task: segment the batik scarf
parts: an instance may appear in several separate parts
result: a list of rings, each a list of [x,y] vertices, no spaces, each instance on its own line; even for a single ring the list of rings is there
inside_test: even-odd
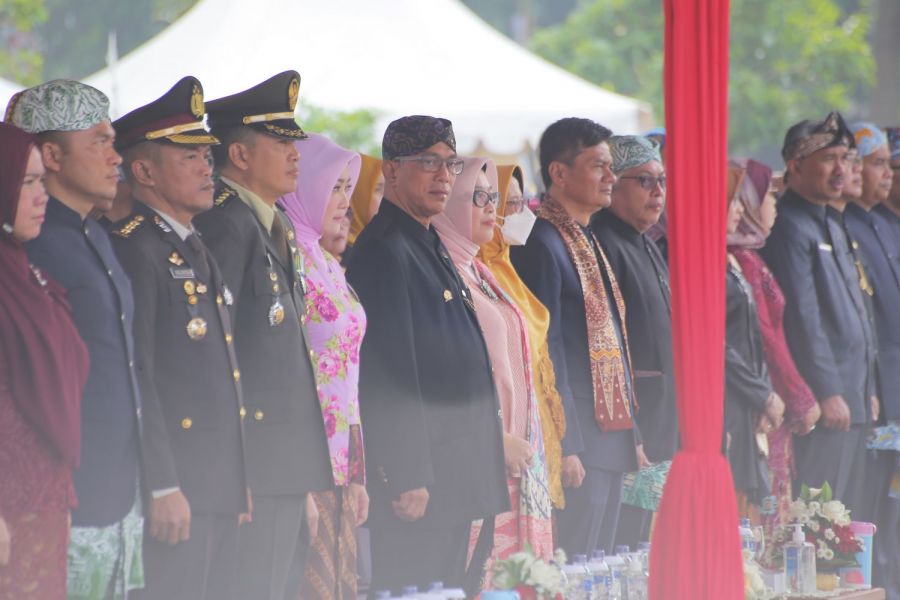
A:
[[[594,408],[595,418],[602,431],[628,430],[633,427],[632,413],[627,390],[634,388],[627,381],[623,361],[630,358],[626,333],[623,326],[624,354],[618,340],[598,259],[602,259],[604,268],[610,279],[611,287],[621,323],[625,324],[625,305],[614,274],[608,261],[593,233],[586,233],[558,202],[549,196],[541,205],[540,216],[554,225],[560,234],[578,274],[584,297],[590,362],[594,393]]]

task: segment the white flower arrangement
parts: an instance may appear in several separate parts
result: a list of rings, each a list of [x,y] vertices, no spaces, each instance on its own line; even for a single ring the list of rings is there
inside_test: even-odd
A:
[[[556,565],[548,563],[535,557],[528,547],[526,550],[512,554],[507,559],[496,562],[493,568],[493,586],[499,589],[515,589],[523,587],[532,589],[537,598],[561,598],[565,588],[565,579],[561,571]],[[566,564],[566,554],[559,548],[554,555],[554,563],[559,564]]]
[[[767,587],[763,579],[759,566],[754,559],[754,553],[746,549],[742,551],[743,556],[745,600],[773,600],[776,596],[774,591]]]
[[[791,523],[800,523],[804,526],[806,540],[815,545],[818,562],[817,567],[825,569],[858,566],[856,555],[862,548],[862,544],[850,528],[851,521],[850,512],[842,502],[834,499],[830,485],[826,482],[821,488],[811,488],[802,484],[799,498],[791,503],[789,509],[789,515]],[[767,553],[771,548],[771,554],[767,556],[767,564],[775,566],[783,559],[783,547],[789,537],[780,530],[773,537],[773,542],[767,549]]]
[[[839,525],[845,526],[849,525],[851,521],[848,510],[846,508],[843,503],[837,500],[832,500],[822,505],[821,510],[819,514],[826,519]]]

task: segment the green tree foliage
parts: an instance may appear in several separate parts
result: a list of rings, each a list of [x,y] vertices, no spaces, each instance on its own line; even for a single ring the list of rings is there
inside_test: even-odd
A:
[[[854,95],[869,89],[874,83],[875,64],[867,38],[870,25],[869,0],[860,1],[858,11],[843,11],[836,0],[794,0],[786,3],[769,0],[731,0],[730,145],[733,154],[771,154],[780,146],[786,128],[802,118],[816,118],[833,109],[846,110],[851,108]],[[663,118],[663,39],[664,25],[661,0],[583,0],[562,24],[538,31],[533,38],[533,49],[544,57],[603,87],[651,102],[660,122]]]
[[[31,34],[35,27],[47,19],[47,15],[43,0],[0,0],[0,37],[4,42],[3,48],[0,52],[0,76],[26,84],[33,84],[39,81],[41,73],[42,59],[36,38]]]
[[[341,146],[377,157],[381,156],[380,140],[376,139],[375,127],[378,116],[375,112],[363,109],[351,111],[334,111],[321,107],[308,104],[301,100],[298,110],[298,120],[305,131],[319,133],[327,136]]]
[[[44,55],[43,79],[62,77],[81,78],[105,67],[109,33],[115,30],[119,57],[123,56],[159,32],[194,4],[196,0],[45,0],[49,17],[39,31]],[[200,35],[198,44],[203,43]]]

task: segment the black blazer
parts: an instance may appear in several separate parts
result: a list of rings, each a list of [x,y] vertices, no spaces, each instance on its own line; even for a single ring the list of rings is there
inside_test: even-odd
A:
[[[733,266],[729,265],[726,272],[726,315],[724,431],[730,435],[731,441],[728,455],[736,488],[748,494],[752,502],[759,503],[767,493],[768,487],[755,438],[755,429],[757,418],[765,409],[765,404],[772,390],[765,359],[757,310],[750,285]]]
[[[293,264],[284,264],[270,237],[249,207],[238,197],[237,192],[220,181],[216,187],[214,208],[193,219],[204,242],[213,255],[234,298],[234,335],[247,415],[244,421],[248,480],[254,495],[290,495],[331,489],[333,485],[332,471],[310,349],[305,330],[306,309],[302,280]],[[277,324],[271,319],[276,301],[283,311],[283,318]],[[276,216],[292,234],[289,220],[276,209]]]
[[[195,253],[155,211],[137,201],[132,214],[110,231],[116,253],[130,279],[135,293],[135,357],[144,410],[143,460],[146,486],[149,492],[179,486],[196,513],[238,513],[246,510],[243,438],[240,415],[243,409],[238,367],[234,351],[230,318],[223,296],[227,296],[221,276],[213,261]]]
[[[538,217],[526,245],[511,247],[511,259],[519,275],[533,293],[547,308],[550,314],[548,342],[557,377],[557,388],[561,395],[566,416],[566,434],[562,441],[563,456],[578,454],[584,466],[618,472],[633,471],[637,469],[635,450],[635,430],[603,432],[596,422],[594,414],[594,393],[590,367],[584,299],[579,277],[557,228],[546,220]]]
[[[131,285],[113,251],[108,235],[93,218],[84,218],[51,196],[47,209],[46,219],[38,238],[25,245],[29,259],[65,287],[73,312],[74,321],[89,351],[90,369],[81,404],[81,463],[73,475],[79,506],[71,512],[73,526],[98,527],[111,525],[125,517],[134,505],[139,480],[140,458],[139,443],[141,406],[138,385],[134,370],[134,348],[132,332],[134,309]]]
[[[678,433],[672,343],[669,277],[668,267],[657,245],[609,210],[601,210],[593,219],[592,228],[601,244],[616,276],[626,307],[626,321],[635,381],[635,394],[639,407],[636,416],[648,460],[655,462],[670,460],[678,447]]]
[[[850,410],[852,423],[861,424],[867,422],[869,411],[869,397],[874,391],[874,370],[876,350],[856,269],[851,257],[846,237],[838,223],[828,218],[825,207],[809,202],[789,188],[779,202],[779,213],[765,247],[759,251],[781,287],[786,301],[784,324],[786,337],[797,367],[819,401],[833,395],[842,395]]]
[[[845,211],[845,219],[848,230],[859,245],[859,250],[873,289],[872,303],[878,346],[878,393],[885,419],[900,419],[900,367],[900,322],[897,312],[900,307],[900,230],[896,216],[887,209],[877,207],[868,212],[852,203]]]
[[[371,519],[389,524],[396,521],[389,503],[405,491],[426,486],[431,496],[422,525],[466,522],[510,510],[502,442],[502,421],[486,347],[468,292],[432,226],[428,230],[386,198],[377,214],[356,241],[347,274],[366,311],[368,326],[361,350],[360,407],[367,454],[368,484],[372,500]]]

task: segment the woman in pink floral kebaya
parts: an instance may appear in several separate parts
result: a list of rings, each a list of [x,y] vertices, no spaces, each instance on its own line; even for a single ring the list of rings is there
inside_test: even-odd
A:
[[[334,490],[312,494],[319,513],[317,533],[313,539],[300,598],[306,599],[355,599],[357,591],[355,528],[366,520],[369,500],[365,488],[365,466],[358,398],[359,352],[366,326],[365,312],[348,285],[338,260],[320,247],[319,240],[341,227],[349,206],[349,200],[360,170],[360,155],[338,146],[323,136],[311,133],[308,139],[295,143],[301,155],[297,191],[279,200],[294,224],[300,253],[298,267],[304,271],[307,285],[307,328],[317,374],[319,395],[330,451],[334,483]]]

